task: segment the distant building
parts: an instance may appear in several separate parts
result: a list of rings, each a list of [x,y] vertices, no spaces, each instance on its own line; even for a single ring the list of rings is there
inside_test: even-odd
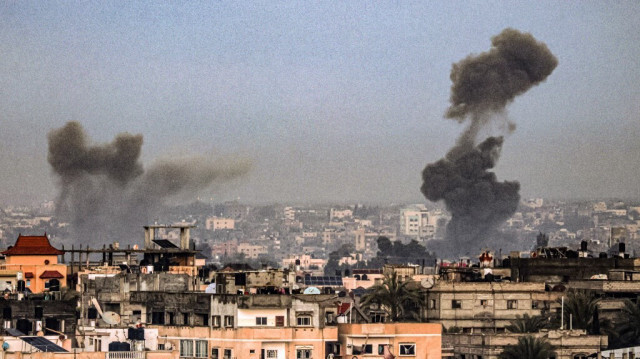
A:
[[[351,218],[353,217],[353,211],[350,209],[339,209],[331,208],[330,211],[330,222],[332,222],[336,220],[341,220]]]
[[[400,232],[402,235],[419,238],[429,238],[435,235],[437,223],[437,216],[432,216],[424,205],[414,205],[414,206],[402,209],[400,217]]]
[[[206,219],[205,227],[207,230],[211,230],[215,231],[220,230],[231,230],[235,229],[235,220],[231,218],[211,217]]]

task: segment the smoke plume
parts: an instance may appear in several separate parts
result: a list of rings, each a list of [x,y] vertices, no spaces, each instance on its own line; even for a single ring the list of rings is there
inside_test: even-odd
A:
[[[453,65],[450,76],[453,83],[451,88],[450,105],[445,116],[463,123],[468,122],[466,128],[444,158],[426,166],[422,173],[423,183],[421,190],[427,199],[434,201],[443,200],[452,217],[447,227],[446,241],[440,249],[446,255],[455,255],[463,252],[472,253],[489,244],[497,235],[497,227],[514,213],[519,202],[519,183],[515,181],[498,182],[494,173],[489,171],[497,163],[504,137],[490,137],[477,145],[477,139],[481,130],[491,123],[505,119],[505,107],[516,97],[546,79],[557,66],[558,61],[545,44],[539,42],[530,34],[511,29],[506,29],[492,39],[492,48],[487,52],[470,56]],[[508,131],[514,131],[515,125],[508,122]]]
[[[217,184],[242,176],[250,170],[249,161],[234,159],[218,160],[202,157],[194,157],[159,161],[145,170],[140,160],[143,139],[141,135],[120,134],[109,144],[91,145],[80,123],[70,122],[63,127],[52,131],[48,134],[49,148],[48,161],[59,180],[60,190],[56,205],[58,215],[71,223],[71,233],[76,243],[99,245],[117,241],[124,244],[138,242],[142,235],[142,226],[147,224],[164,209],[168,202],[184,195],[193,194]]]

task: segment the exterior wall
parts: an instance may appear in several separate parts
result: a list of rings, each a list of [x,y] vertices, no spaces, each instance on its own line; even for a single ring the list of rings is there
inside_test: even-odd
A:
[[[377,323],[373,324],[338,324],[338,331],[342,357],[352,358],[353,348],[360,347],[364,344],[371,344],[373,347],[372,353],[374,357],[378,354],[378,345],[388,345],[393,355],[403,358],[415,358],[428,359],[441,358],[442,337],[441,330],[441,325],[429,323]],[[400,355],[400,344],[415,344],[415,355]]]
[[[26,287],[34,293],[41,293],[45,291],[45,284],[51,279],[43,279],[39,277],[46,271],[56,271],[65,277],[67,273],[67,266],[63,264],[57,264],[57,256],[6,256],[6,264],[0,265],[0,271],[14,274],[14,279],[17,272],[22,272],[22,278],[25,282]],[[66,278],[60,278],[59,280],[61,289],[67,286]],[[26,278],[26,273],[33,273],[33,278]],[[43,263],[48,260],[49,262],[48,266]]]
[[[465,282],[461,283],[441,282],[427,292],[426,298],[427,302],[426,319],[440,323],[447,328],[456,326],[462,328],[467,332],[502,329],[508,325],[517,315],[521,316],[525,314],[532,316],[541,314],[545,311],[553,310],[558,305],[556,300],[562,296],[563,292],[546,292],[544,283],[506,283],[484,282]],[[459,304],[458,308],[453,304]]]
[[[455,357],[459,358],[463,356],[466,358],[481,357],[487,359],[498,359],[499,354],[503,351],[506,346],[517,344],[519,338],[526,335],[531,335],[545,338],[554,346],[557,359],[573,359],[575,355],[582,355],[587,356],[600,351],[607,346],[608,341],[606,336],[591,335],[586,335],[583,330],[563,331],[553,331],[528,334],[517,334],[513,333],[501,334],[446,334],[443,339],[443,345],[453,347]]]
[[[256,323],[256,317],[266,317],[267,321],[264,326],[272,327],[276,327],[276,316],[281,316],[286,318],[287,311],[285,308],[271,309],[262,308],[258,309],[238,309],[237,315],[238,327],[260,327]]]
[[[312,358],[325,358],[325,343],[329,341],[337,342],[337,328],[333,327],[321,329],[315,328],[289,328],[285,327],[263,328],[212,329],[200,327],[196,328],[180,327],[158,327],[159,333],[159,341],[179,350],[181,340],[207,340],[209,354],[214,347],[220,350],[220,359],[224,349],[231,349],[233,358],[259,359],[262,349],[278,350],[278,358],[296,358],[296,349],[303,347],[312,349]]]
[[[58,255],[19,255],[11,256],[7,255],[6,258],[6,264],[11,265],[11,264],[26,265],[45,265],[45,261],[49,261],[49,265],[58,264]]]

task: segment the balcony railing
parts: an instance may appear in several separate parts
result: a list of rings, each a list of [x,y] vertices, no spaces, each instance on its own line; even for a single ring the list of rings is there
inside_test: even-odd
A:
[[[106,359],[145,359],[145,352],[141,351],[119,351],[115,352],[107,352]]]

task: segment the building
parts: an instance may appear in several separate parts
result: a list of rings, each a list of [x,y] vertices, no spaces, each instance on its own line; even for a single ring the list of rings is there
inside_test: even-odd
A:
[[[5,281],[10,283],[15,287],[9,289],[16,289],[22,292],[28,290],[33,293],[39,293],[47,291],[59,291],[67,285],[66,277],[67,269],[66,265],[62,264],[58,264],[58,256],[63,255],[64,251],[59,250],[51,246],[46,234],[42,236],[25,236],[19,235],[14,246],[1,253],[5,256],[5,264],[0,267],[0,277],[6,278]]]
[[[388,353],[400,358],[406,357],[411,358],[425,358],[430,359],[441,358],[442,338],[442,328],[439,324],[427,323],[368,323],[364,324],[338,324],[339,350],[342,358],[363,358],[372,357],[379,358]]]
[[[235,229],[235,220],[231,218],[210,217],[206,219],[205,226],[206,229],[215,231],[220,230],[231,230]]]
[[[554,358],[559,359],[571,359],[586,358],[599,352],[603,349],[607,347],[608,341],[607,336],[601,335],[587,335],[584,330],[551,330],[537,333],[520,334],[512,333],[504,333],[448,334],[443,337],[443,346],[453,347],[454,358],[471,358],[498,359],[500,354],[507,346],[517,344],[519,338],[526,335],[532,335],[538,338],[543,338],[549,341],[554,348]]]
[[[549,313],[560,307],[558,300],[564,293],[548,291],[544,283],[481,282],[450,282],[440,281],[427,290],[426,297],[427,308],[423,320],[440,323],[446,328],[457,327],[462,329],[464,333],[481,333],[504,332],[510,321],[526,314],[533,316]]]

